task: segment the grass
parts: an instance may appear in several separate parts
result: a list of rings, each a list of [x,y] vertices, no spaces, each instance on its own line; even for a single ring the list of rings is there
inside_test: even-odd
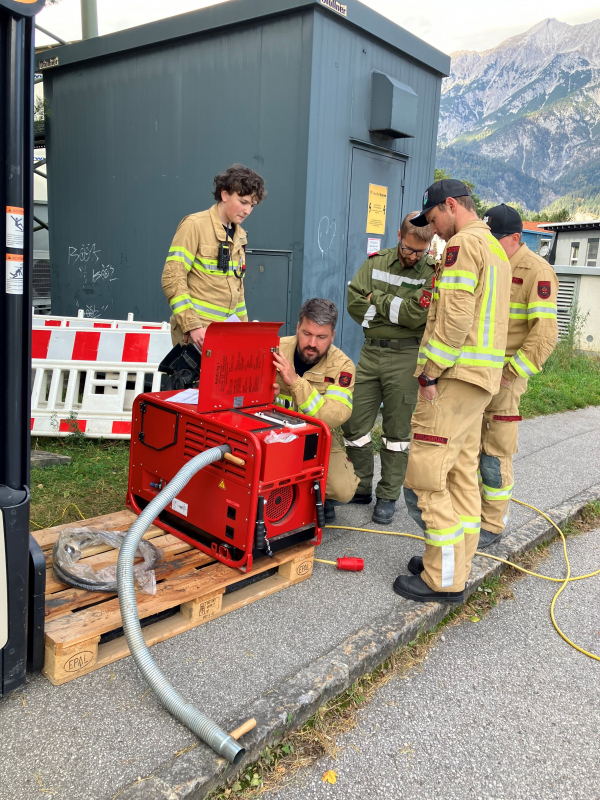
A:
[[[335,759],[339,751],[337,738],[356,727],[359,711],[368,705],[378,691],[393,678],[402,678],[420,670],[432,647],[442,636],[446,627],[469,623],[477,623],[501,601],[513,599],[512,584],[524,578],[524,574],[513,568],[509,568],[500,575],[489,578],[471,596],[465,605],[449,613],[437,626],[421,634],[412,642],[399,648],[392,656],[370,673],[363,676],[346,691],[323,706],[299,729],[276,737],[274,742],[263,751],[259,760],[246,768],[233,781],[209,794],[205,800],[230,800],[255,798],[269,791],[275,791],[291,781],[299,771],[314,764],[317,760],[326,755]],[[579,534],[597,527],[600,521],[600,500],[587,504],[580,516],[561,528],[566,536]],[[541,563],[548,558],[551,540],[524,554],[516,563],[529,570],[536,571]],[[410,759],[413,753],[409,744],[399,754]],[[290,713],[287,721],[289,726],[292,720]]]
[[[523,417],[531,418],[539,415],[555,413],[583,408],[589,405],[600,405],[600,357],[594,354],[589,355],[569,349],[562,340],[547,361],[542,372],[530,378],[527,391],[521,399],[520,412]]]
[[[72,460],[70,465],[31,469],[31,509],[32,531],[58,524],[96,516],[125,508],[129,457],[129,441],[91,439],[81,436],[69,436],[65,438],[32,438],[32,449],[48,451],[70,456]],[[81,511],[82,517],[77,513],[77,508]]]

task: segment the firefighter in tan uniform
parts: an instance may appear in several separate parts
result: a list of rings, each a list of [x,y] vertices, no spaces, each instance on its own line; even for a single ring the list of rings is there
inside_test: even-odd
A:
[[[482,504],[479,549],[486,548],[500,539],[507,522],[514,481],[512,459],[518,448],[519,400],[526,390],[529,377],[540,372],[544,363],[551,353],[558,339],[557,308],[558,280],[553,268],[542,258],[529,250],[526,244],[521,243],[522,221],[517,211],[503,204],[490,209],[483,218],[509,258],[512,274],[508,338],[500,389],[488,405],[484,413],[481,442],[480,468]]]
[[[405,482],[404,496],[409,513],[425,531],[425,555],[411,558],[407,567],[413,576],[398,575],[393,589],[403,597],[416,601],[462,602],[473,555],[477,548],[481,518],[481,503],[477,475],[482,414],[499,388],[506,346],[510,296],[510,266],[504,251],[482,221],[478,219],[469,189],[461,182],[449,179],[435,182],[424,194],[422,214],[411,221],[413,225],[428,225],[447,242],[435,281],[435,286],[416,371],[420,386],[417,406],[412,419],[412,440]]]
[[[172,311],[171,330],[173,344],[181,343],[188,335],[200,351],[208,324],[214,321],[224,321],[234,313],[240,321],[247,321],[243,280],[245,269],[245,251],[247,236],[241,224],[266,194],[262,178],[251,170],[240,165],[234,165],[225,172],[216,176],[214,195],[216,202],[210,209],[187,216],[179,224],[167,257],[162,276],[162,287]]]
[[[319,297],[305,301],[300,312],[296,335],[282,338],[280,342],[279,353],[274,353],[274,362],[278,371],[275,403],[321,420],[333,429],[341,425],[351,416],[355,368],[353,362],[338,348],[333,345],[338,313],[335,304]],[[335,520],[335,510],[332,501],[347,503],[352,499],[359,481],[348,458],[332,431],[329,467],[326,488],[325,519],[329,524]]]

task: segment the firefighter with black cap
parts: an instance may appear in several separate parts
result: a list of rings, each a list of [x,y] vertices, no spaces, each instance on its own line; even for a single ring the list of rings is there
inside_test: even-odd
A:
[[[390,524],[401,492],[407,465],[411,435],[410,422],[417,400],[418,383],[414,375],[420,341],[424,331],[430,302],[435,260],[428,255],[431,238],[429,227],[414,227],[410,221],[420,212],[411,212],[405,217],[398,232],[398,246],[371,254],[360,268],[348,287],[348,312],[363,329],[365,338],[357,368],[352,415],[342,428],[347,454],[360,481],[352,503],[371,504],[374,469],[374,453],[370,433],[382,406],[381,478],[376,487],[376,504],[371,519],[380,524]]]
[[[459,603],[464,600],[464,590],[478,542],[481,519],[481,501],[477,477],[482,416],[492,397],[499,390],[507,338],[511,274],[507,256],[484,222],[478,219],[470,190],[462,182],[449,179],[436,182],[425,191],[421,215],[410,220],[414,226],[427,226],[447,242],[435,280],[435,285],[419,356],[416,374],[420,385],[417,406],[412,419],[412,438],[404,491],[408,512],[425,532],[425,555],[412,557],[407,566],[411,576],[399,575],[393,589],[403,597],[419,602],[436,601]]]
[[[543,364],[551,353],[558,339],[557,307],[558,280],[553,268],[541,257],[533,252],[521,241],[522,221],[517,211],[509,206],[502,204],[488,210],[483,218],[509,258],[512,274],[508,336],[500,389],[485,409],[482,428],[480,461],[481,489],[481,527],[479,549],[486,548],[500,539],[507,522],[514,481],[512,459],[518,448],[519,401],[527,386],[528,379],[541,371]]]

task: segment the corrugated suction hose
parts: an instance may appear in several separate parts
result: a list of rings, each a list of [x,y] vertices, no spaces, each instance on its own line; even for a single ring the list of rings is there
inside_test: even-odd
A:
[[[172,687],[154,661],[144,640],[138,616],[133,577],[133,568],[135,553],[144,534],[155,519],[178,494],[195,474],[204,467],[223,458],[226,453],[231,453],[231,448],[226,444],[206,451],[189,460],[163,490],[146,507],[128,531],[119,554],[117,569],[117,581],[120,607],[124,632],[131,653],[140,671],[167,710],[217,753],[235,765],[242,761],[245,751],[236,741],[187,701]]]

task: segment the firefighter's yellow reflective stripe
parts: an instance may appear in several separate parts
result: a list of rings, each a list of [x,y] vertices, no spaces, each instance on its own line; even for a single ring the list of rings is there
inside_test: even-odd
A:
[[[196,298],[190,297],[194,309],[202,316],[217,321],[223,321],[234,312],[226,307],[221,307]]]
[[[318,411],[324,404],[324,399],[315,388],[311,393],[306,401],[298,406],[298,410],[303,413],[310,416],[315,416]]]
[[[544,319],[544,318],[551,319],[556,319],[557,313],[555,302],[537,301],[536,302],[528,304],[527,309],[527,316],[528,320],[537,318]]]
[[[284,408],[289,409],[293,407],[293,398],[290,396],[284,395],[280,393],[275,399],[275,403],[283,407]]]
[[[172,246],[169,250],[169,254],[166,260],[169,261],[179,261],[185,264],[187,270],[190,270],[194,262],[194,256],[185,248],[178,246]]]
[[[444,529],[425,529],[425,538],[428,544],[435,546],[442,547],[456,544],[464,539],[464,532],[462,523],[457,524],[459,525]]]
[[[353,406],[352,398],[353,394],[352,390],[336,385],[326,388],[325,397],[342,403],[352,410]]]
[[[180,313],[185,310],[193,308],[193,306],[189,294],[185,294],[172,298],[169,302],[171,309],[175,314]]]
[[[481,517],[464,516],[460,516],[465,535],[466,534],[479,534],[481,526]]]
[[[217,259],[209,259],[196,257],[193,264],[197,271],[217,277],[233,277],[234,273],[233,269],[238,267],[239,263],[232,260],[229,261],[229,269],[225,272],[219,268]]]
[[[462,365],[497,368],[502,368],[504,363],[504,351],[492,348],[483,348],[475,346],[464,346],[460,357],[457,362]]]
[[[488,266],[487,279],[481,306],[478,334],[478,344],[480,348],[488,348],[493,346],[496,299],[496,267],[493,265]]]
[[[526,304],[516,303],[510,303],[509,319],[527,319],[528,313]]]
[[[499,488],[489,487],[482,483],[482,493],[484,498],[489,501],[501,501],[510,500],[513,491],[514,483],[504,487]]]
[[[464,270],[451,270],[445,269],[441,276],[438,285],[440,289],[445,289],[454,290],[458,289],[467,291],[473,294],[477,284],[477,276],[472,272]]]
[[[519,349],[512,357],[509,362],[514,369],[521,377],[528,378],[540,372],[540,369],[536,368],[523,354]]]
[[[485,235],[487,241],[490,249],[492,253],[498,257],[503,261],[508,261],[508,258],[504,250],[495,237],[490,233]]]
[[[445,367],[449,367],[453,366],[460,356],[461,350],[453,348],[435,339],[430,339],[424,347],[423,351],[426,357],[438,364]]]
[[[245,301],[241,301],[243,302],[238,303],[235,309],[235,311],[236,315],[241,316],[247,315],[247,311],[245,303]]]

